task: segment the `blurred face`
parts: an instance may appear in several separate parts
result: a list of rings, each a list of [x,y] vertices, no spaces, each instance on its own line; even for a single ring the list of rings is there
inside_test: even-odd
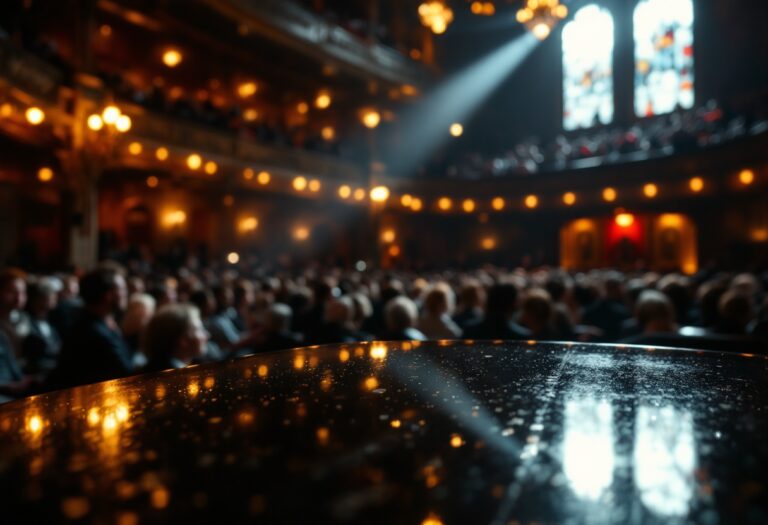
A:
[[[113,311],[123,311],[127,308],[128,298],[128,290],[126,282],[123,276],[119,275],[115,278],[115,287],[113,290]]]
[[[194,316],[191,325],[190,330],[186,336],[180,342],[180,352],[179,359],[188,362],[197,357],[204,355],[209,338],[209,335],[202,322],[198,316]]]
[[[23,309],[26,304],[27,299],[26,290],[26,284],[24,280],[20,279],[13,279],[0,293],[0,308],[9,311]]]

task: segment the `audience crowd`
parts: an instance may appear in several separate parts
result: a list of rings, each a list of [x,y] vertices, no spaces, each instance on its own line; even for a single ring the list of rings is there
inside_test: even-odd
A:
[[[625,273],[610,270],[570,273],[555,269],[509,271],[490,267],[468,272],[348,272],[337,269],[268,274],[260,268],[247,272],[181,269],[172,276],[130,271],[113,262],[105,262],[85,274],[31,275],[10,267],[0,272],[0,399],[6,400],[43,391],[252,354],[312,345],[382,340],[424,340],[443,339],[617,342],[741,352],[768,352],[768,275],[712,273],[691,277],[679,274]]]
[[[627,129],[614,126],[600,127],[559,135],[549,142],[543,142],[535,138],[526,139],[499,155],[486,156],[476,152],[458,152],[458,158],[436,158],[424,168],[424,176],[437,178],[448,177],[468,179],[519,175],[639,161],[679,154],[691,153],[751,135],[757,135],[768,131],[768,106],[765,102],[765,96],[746,104],[747,109],[737,111],[724,109],[714,101],[690,110],[681,110],[665,115],[640,120]]]

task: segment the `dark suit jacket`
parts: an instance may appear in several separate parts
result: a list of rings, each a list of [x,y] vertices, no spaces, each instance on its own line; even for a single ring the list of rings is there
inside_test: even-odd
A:
[[[58,365],[48,378],[52,388],[64,388],[77,385],[93,383],[123,377],[131,373],[132,367],[130,350],[120,333],[110,328],[105,321],[83,310],[69,334],[64,340]]]
[[[0,386],[6,384],[15,382],[21,380],[23,376],[21,369],[16,359],[9,340],[8,340],[6,335],[0,331]]]

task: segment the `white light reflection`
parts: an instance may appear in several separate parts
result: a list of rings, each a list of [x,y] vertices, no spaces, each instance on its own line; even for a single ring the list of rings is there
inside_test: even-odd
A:
[[[564,472],[575,494],[584,499],[597,500],[612,483],[615,462],[612,409],[608,401],[591,399],[570,400],[566,404],[563,449],[563,466]]]
[[[635,483],[640,493],[643,504],[652,512],[667,516],[681,516],[687,514],[694,489],[695,448],[692,417],[690,413],[681,411],[671,407],[659,407],[641,406],[638,411],[635,450],[634,449]]]

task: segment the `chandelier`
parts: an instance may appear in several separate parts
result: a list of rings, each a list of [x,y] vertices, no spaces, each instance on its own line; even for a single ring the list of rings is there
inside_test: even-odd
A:
[[[525,0],[525,6],[518,11],[516,16],[518,21],[526,26],[527,29],[532,32],[537,39],[542,40],[546,39],[558,22],[567,17],[569,9],[558,0]]]
[[[445,32],[449,24],[453,21],[454,15],[453,11],[441,0],[432,0],[421,4],[418,10],[421,22],[424,26],[430,28],[433,33],[437,34],[441,34]]]

